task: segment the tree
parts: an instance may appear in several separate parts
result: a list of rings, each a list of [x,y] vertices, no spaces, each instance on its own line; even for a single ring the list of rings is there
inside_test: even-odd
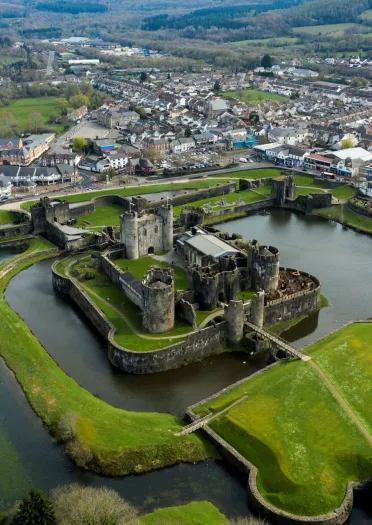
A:
[[[87,108],[90,104],[90,98],[85,95],[80,94],[78,95],[72,96],[69,101],[69,103],[73,108],[77,109],[83,106],[87,106]]]
[[[353,141],[351,138],[344,138],[341,142],[341,149],[348,149],[353,147],[354,146]]]
[[[261,62],[261,66],[265,68],[271,68],[273,64],[271,56],[267,54],[265,54],[262,59]]]
[[[75,137],[73,140],[73,147],[74,151],[82,151],[85,146],[87,146],[87,140],[83,137]]]
[[[107,181],[111,180],[117,174],[114,168],[110,167],[105,169],[97,176],[98,180]]]
[[[219,92],[221,89],[221,85],[219,80],[217,79],[214,84],[213,89],[215,92]]]
[[[32,489],[22,501],[17,512],[12,522],[13,525],[57,525],[57,523],[52,501],[48,498],[45,495],[41,490]]]
[[[55,506],[55,510],[59,525],[124,525],[128,523],[136,525],[137,512],[135,508],[125,501],[114,491],[105,487],[98,488],[92,487],[85,487],[78,484],[71,484],[60,487],[54,490],[52,494]]]
[[[148,159],[153,163],[160,159],[161,157],[161,153],[158,151],[150,149],[146,149],[148,150],[143,150],[143,156]]]
[[[351,84],[353,87],[360,88],[364,88],[368,87],[368,81],[366,78],[362,77],[355,77],[351,80]]]
[[[191,137],[192,133],[190,126],[187,126],[185,129],[184,136],[187,137]]]
[[[40,128],[44,123],[44,119],[41,113],[39,112],[32,112],[29,116],[26,126],[29,130],[35,133],[37,133]]]
[[[249,116],[249,121],[253,124],[258,124],[259,120],[259,116],[257,112],[251,112]]]
[[[171,79],[171,75],[169,72],[167,75],[167,79],[170,80]]]
[[[14,137],[18,135],[20,131],[16,120],[14,116],[11,112],[7,112],[0,114],[0,138],[10,138]]]
[[[144,72],[143,71],[140,75],[140,82],[142,83],[147,81],[147,77],[148,77],[146,73]]]
[[[64,115],[67,113],[67,109],[69,105],[69,104],[66,98],[62,97],[60,98],[58,98],[56,102],[57,107],[60,113],[60,114]]]
[[[235,519],[229,521],[229,525],[270,525],[264,520],[253,516],[249,516],[247,517],[239,518],[235,520]]]

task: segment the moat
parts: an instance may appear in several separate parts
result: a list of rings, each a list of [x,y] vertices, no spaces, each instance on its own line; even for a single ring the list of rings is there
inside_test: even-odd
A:
[[[141,377],[122,374],[109,365],[104,352],[104,345],[78,311],[53,292],[49,270],[50,262],[42,262],[19,274],[11,281],[6,293],[8,302],[26,321],[31,329],[62,368],[88,390],[114,405],[132,410],[165,411],[182,414],[185,407],[264,366],[265,358],[250,363],[245,356],[228,354],[206,359],[202,362],[162,374]],[[242,233],[245,239],[258,238],[261,242],[280,246],[283,265],[297,266],[318,276],[323,284],[322,292],[330,300],[330,307],[321,311],[318,317],[308,319],[286,332],[285,337],[299,346],[303,346],[349,320],[370,317],[368,302],[370,291],[366,285],[372,272],[369,263],[372,247],[367,237],[343,229],[337,224],[276,209],[270,215],[245,218],[218,226],[220,230]],[[184,465],[151,474],[107,481],[129,499],[146,508],[195,499],[209,499],[229,515],[247,512],[245,487],[219,465],[208,462],[196,466]],[[97,484],[103,481],[97,476],[79,472],[65,457],[61,450],[52,440],[29,408],[13,378],[2,364],[1,379],[2,398],[8,401],[2,415],[6,435],[17,445],[25,471],[22,475],[25,485],[20,492],[34,484],[47,488],[72,480]],[[355,523],[372,522],[372,518],[361,515],[355,508],[351,521]],[[0,497],[18,497],[16,492],[7,495],[0,493]],[[18,430],[27,426],[27,433]]]

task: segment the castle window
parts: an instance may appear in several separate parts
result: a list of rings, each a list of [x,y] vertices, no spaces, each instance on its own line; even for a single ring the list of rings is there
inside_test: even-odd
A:
[[[158,233],[158,226],[155,226],[155,233]]]
[[[143,236],[147,236],[147,229],[144,229],[143,232]]]

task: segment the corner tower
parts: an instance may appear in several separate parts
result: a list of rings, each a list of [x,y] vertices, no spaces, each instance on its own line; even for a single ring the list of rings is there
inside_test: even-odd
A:
[[[158,216],[162,217],[162,235],[163,237],[162,242],[164,251],[170,251],[173,247],[173,206],[168,204],[158,208],[156,212]]]
[[[142,281],[143,293],[143,326],[145,330],[151,333],[162,333],[171,331],[174,328],[175,316],[174,274],[172,269],[168,268],[162,269],[154,267],[147,272]]]
[[[138,230],[138,216],[137,212],[133,211],[129,211],[120,216],[120,242],[125,245],[126,253],[126,257],[129,259],[139,259]]]

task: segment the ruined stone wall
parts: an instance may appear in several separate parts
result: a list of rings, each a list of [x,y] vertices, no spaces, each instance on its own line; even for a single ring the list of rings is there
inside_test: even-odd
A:
[[[83,202],[81,206],[70,208],[70,218],[76,218],[89,214],[93,213],[95,210],[95,204],[91,201],[86,202],[88,203]]]
[[[176,313],[178,318],[185,321],[195,329],[197,327],[195,306],[189,302],[183,299],[181,299],[176,305]]]
[[[24,223],[8,225],[0,226],[0,238],[6,238],[29,234],[32,233],[33,227],[32,229],[32,224],[29,220],[29,222],[24,222]]]
[[[264,186],[268,186],[272,185],[273,177],[269,177],[271,178],[255,179],[250,180],[248,179],[239,179],[239,190],[242,191],[252,189],[256,189]]]
[[[143,308],[143,299],[142,295],[137,292],[125,279],[125,272],[113,263],[105,253],[100,256],[100,261],[102,269],[112,282],[121,289],[130,300],[142,310]]]
[[[372,209],[365,208],[358,206],[354,204],[350,201],[348,201],[347,204],[348,207],[353,211],[357,213],[368,217],[372,217]]]
[[[12,240],[4,241],[0,242],[0,250],[12,248],[18,249],[19,248],[27,249],[29,246],[30,237],[26,237],[25,239]]]
[[[309,195],[303,196],[305,195],[299,195],[295,201],[291,201],[291,204],[297,204],[302,207],[306,214],[311,214],[312,210],[318,208],[326,208],[332,205],[332,193],[321,193],[312,193]]]
[[[199,200],[208,199],[213,197],[225,195],[232,192],[236,192],[236,183],[232,182],[231,183],[221,184],[214,187],[196,190],[197,191],[191,191],[181,195],[176,195],[169,199],[168,203],[174,206],[184,205]],[[147,208],[155,208],[164,205],[164,200],[154,201],[148,202]]]

